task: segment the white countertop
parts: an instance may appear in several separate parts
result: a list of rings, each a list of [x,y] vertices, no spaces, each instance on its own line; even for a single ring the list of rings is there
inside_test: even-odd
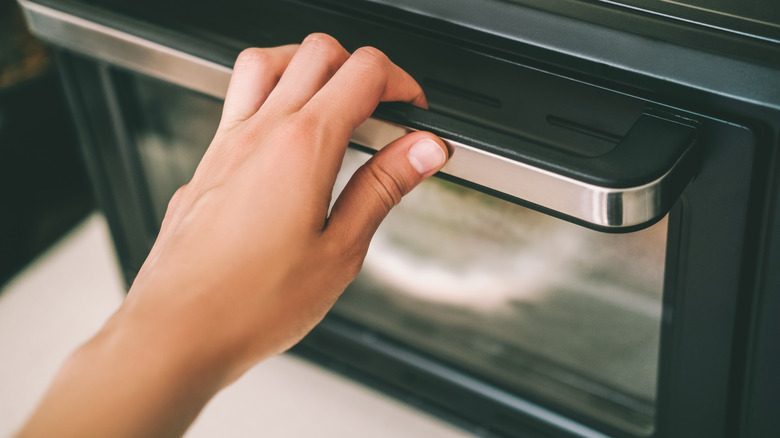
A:
[[[3,288],[0,299],[0,437],[11,436],[29,414],[63,360],[74,348],[89,337],[121,302],[125,294],[107,226],[102,215],[92,214]],[[205,409],[186,435],[191,438],[220,436],[229,437],[470,437],[468,433],[375,391],[294,356],[283,355],[263,362],[217,396]]]

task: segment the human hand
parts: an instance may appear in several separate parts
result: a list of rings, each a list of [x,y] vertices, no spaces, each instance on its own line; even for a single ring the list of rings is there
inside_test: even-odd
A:
[[[176,338],[198,339],[198,356],[213,348],[212,354],[230,365],[235,376],[260,360],[293,346],[319,322],[360,268],[375,228],[402,196],[444,164],[448,150],[438,138],[423,132],[405,136],[382,150],[355,174],[327,216],[334,184],[351,132],[370,115],[379,101],[403,101],[426,107],[423,92],[414,80],[375,49],[363,48],[351,55],[332,38],[315,33],[298,46],[247,50],[238,57],[217,133],[190,183],[177,192],[170,204],[157,241],[133,285],[121,313],[138,314],[146,321],[164,321],[165,327],[154,330],[176,331]]]
[[[135,280],[125,302],[103,329],[68,360],[22,436],[35,436],[46,430],[35,427],[56,424],[58,436],[143,436],[176,435],[184,431],[203,405],[218,391],[257,362],[292,347],[321,320],[359,270],[376,227],[403,195],[443,166],[449,153],[441,140],[426,132],[411,133],[386,146],[356,172],[329,212],[332,189],[352,131],[370,115],[380,101],[406,101],[424,108],[426,101],[419,84],[376,49],[362,48],[351,54],[329,36],[314,33],[298,45],[245,50],[236,61],[218,130],[191,181],[177,192],[171,200],[156,243]]]
[[[403,101],[426,107],[423,92],[414,80],[375,49],[363,48],[351,55],[332,38],[315,33],[298,46],[247,50],[238,57],[217,134],[189,184],[177,192],[170,204],[157,242],[133,285],[123,312],[140,312],[147,318],[157,317],[175,325],[164,330],[182,330],[181,336],[200,339],[198,349],[215,348],[214,354],[240,365],[233,371],[239,373],[261,359],[290,348],[319,322],[360,268],[372,235],[389,210],[412,188],[439,169],[446,161],[447,149],[440,140],[427,133],[411,133],[382,150],[355,174],[327,216],[334,184],[351,132],[370,115],[379,101]]]

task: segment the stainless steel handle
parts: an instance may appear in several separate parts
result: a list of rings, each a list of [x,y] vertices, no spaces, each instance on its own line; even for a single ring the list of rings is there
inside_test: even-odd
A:
[[[662,139],[675,143],[675,159],[651,180],[635,182],[625,187],[613,184],[603,184],[578,177],[577,170],[560,172],[555,165],[545,166],[520,154],[502,153],[501,148],[485,148],[480,139],[441,131],[435,126],[421,126],[440,135],[452,150],[451,158],[441,173],[489,192],[498,194],[589,227],[609,231],[628,231],[653,222],[668,211],[692,176],[691,167],[695,132],[693,128],[665,120],[653,120],[651,116],[644,116],[637,124],[642,126],[634,136],[649,135],[660,129],[671,129],[672,133]],[[31,30],[39,37],[51,43],[123,68],[164,80],[224,100],[232,69],[228,66],[202,58],[106,25],[27,0],[20,0]],[[397,137],[420,128],[386,120],[376,113],[354,131],[351,141],[369,149],[378,150]],[[507,138],[508,142],[523,140]]]

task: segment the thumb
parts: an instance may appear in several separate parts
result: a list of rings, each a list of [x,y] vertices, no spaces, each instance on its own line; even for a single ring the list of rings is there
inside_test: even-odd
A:
[[[422,181],[437,172],[446,163],[449,153],[447,146],[438,137],[426,132],[416,132],[404,136],[387,145],[356,171],[334,204],[325,232],[334,234],[336,238],[347,244],[368,246],[371,238],[379,225],[393,207],[399,203],[402,197],[408,193]]]

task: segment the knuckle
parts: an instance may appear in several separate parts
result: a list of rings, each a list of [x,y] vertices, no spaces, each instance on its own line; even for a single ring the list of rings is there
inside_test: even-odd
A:
[[[346,51],[336,39],[324,33],[314,33],[307,36],[303,41],[302,46],[309,50],[316,52],[318,57],[323,58],[328,64],[340,65],[346,59],[347,53]]]
[[[184,184],[176,190],[174,194],[171,199],[172,202],[177,201],[183,197],[185,196],[185,194],[188,190],[189,184]]]
[[[271,56],[266,49],[258,48],[246,48],[238,56],[235,63],[235,67],[243,67],[268,64],[271,60]]]
[[[368,46],[360,47],[353,53],[352,58],[355,62],[361,63],[369,68],[376,69],[384,68],[389,62],[388,57],[380,50],[374,47]]]
[[[315,48],[326,50],[337,48],[341,48],[341,46],[336,39],[327,34],[323,33],[311,33],[303,40],[302,45],[311,46]]]
[[[188,191],[188,184],[184,184],[184,185],[177,189],[169,201],[168,204],[167,211],[171,211],[175,210],[185,196]]]

